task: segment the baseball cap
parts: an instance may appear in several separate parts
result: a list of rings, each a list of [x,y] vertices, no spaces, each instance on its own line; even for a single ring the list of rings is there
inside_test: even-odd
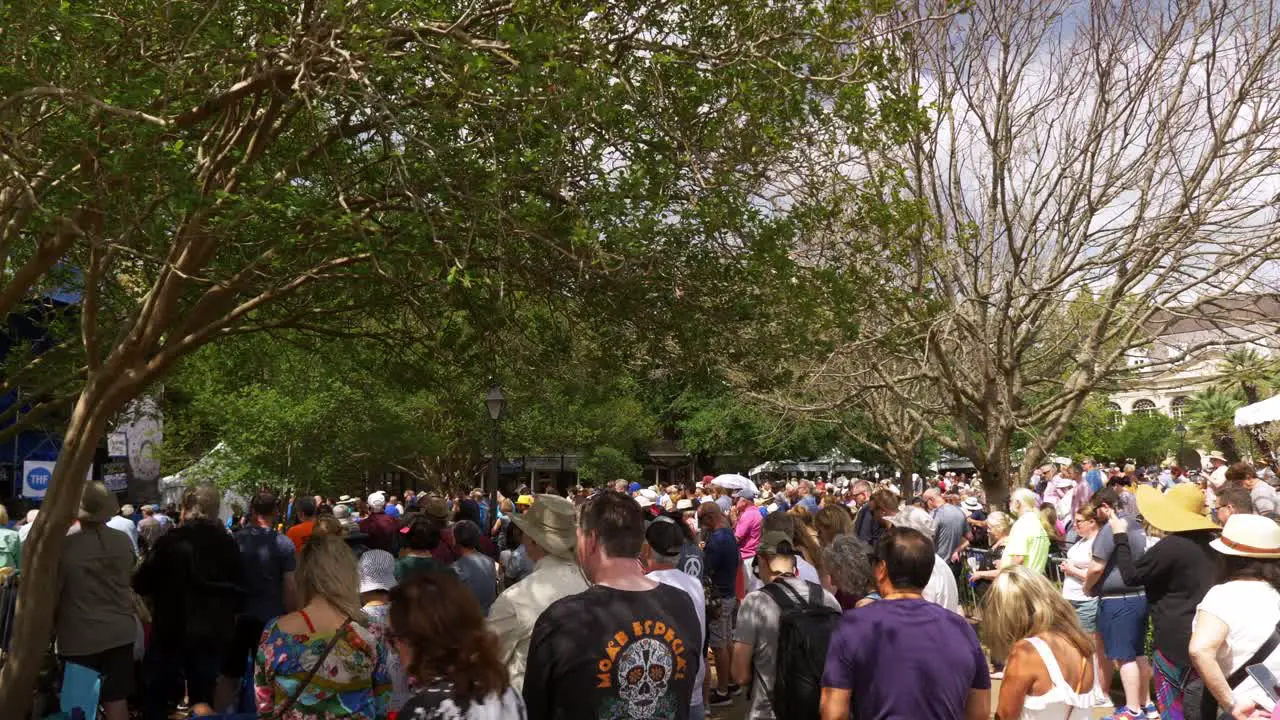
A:
[[[752,488],[744,487],[737,490],[733,493],[733,497],[749,500],[754,500],[756,497],[756,493]]]
[[[645,536],[646,541],[658,556],[671,557],[679,555],[686,539],[683,531],[673,519],[665,515],[660,515],[651,522],[646,529]]]
[[[796,552],[791,538],[786,532],[774,530],[764,533],[756,552],[774,555],[794,555]]]
[[[638,482],[632,482],[628,487],[628,493],[634,494],[642,489],[642,485]]]

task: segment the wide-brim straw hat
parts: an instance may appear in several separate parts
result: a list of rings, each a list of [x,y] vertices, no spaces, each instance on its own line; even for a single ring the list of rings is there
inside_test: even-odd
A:
[[[576,542],[576,516],[574,504],[566,498],[550,494],[538,494],[531,508],[525,513],[511,516],[511,521],[526,535],[532,538],[549,554],[566,559],[573,559]]]
[[[119,504],[114,494],[109,491],[102,482],[91,482],[86,484],[83,492],[78,515],[79,520],[89,522],[105,523],[119,512]]]
[[[1217,529],[1217,525],[1204,514],[1204,491],[1195,483],[1183,483],[1174,486],[1166,493],[1162,493],[1156,488],[1146,485],[1140,485],[1135,492],[1139,512],[1147,523],[1164,532],[1171,533]]]
[[[1210,546],[1221,554],[1252,558],[1271,559],[1280,559],[1280,526],[1267,517],[1249,514],[1233,514],[1227,520],[1221,537],[1211,542]]]

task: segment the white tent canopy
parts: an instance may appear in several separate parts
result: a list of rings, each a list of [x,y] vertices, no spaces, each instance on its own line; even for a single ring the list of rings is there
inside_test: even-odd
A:
[[[224,444],[220,443],[190,466],[174,474],[161,478],[159,482],[159,488],[162,504],[180,505],[185,488],[205,482],[215,482],[219,477],[225,464],[233,459],[232,451]],[[232,503],[246,508],[249,502],[243,495],[232,490],[226,490],[223,495],[219,513],[220,519],[225,523],[231,516]]]
[[[1255,426],[1275,421],[1280,421],[1280,394],[1265,400],[1239,408],[1235,414],[1235,425],[1241,427]]]

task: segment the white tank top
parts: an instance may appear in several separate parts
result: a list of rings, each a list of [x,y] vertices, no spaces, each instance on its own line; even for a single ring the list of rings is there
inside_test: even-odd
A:
[[[1091,697],[1092,685],[1083,693],[1077,693],[1067,682],[1053,652],[1046,642],[1037,636],[1026,639],[1036,650],[1047,669],[1053,687],[1043,695],[1025,697],[1021,716],[1022,720],[1068,720],[1074,717],[1078,720],[1088,720],[1093,703]]]

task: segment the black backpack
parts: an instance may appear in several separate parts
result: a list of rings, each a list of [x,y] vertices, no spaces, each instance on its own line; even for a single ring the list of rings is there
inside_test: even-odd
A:
[[[829,642],[837,627],[842,613],[825,605],[822,587],[807,581],[808,600],[802,599],[794,589],[782,581],[774,581],[762,589],[781,608],[774,689],[771,699],[775,717],[791,720],[819,719],[822,682]]]

